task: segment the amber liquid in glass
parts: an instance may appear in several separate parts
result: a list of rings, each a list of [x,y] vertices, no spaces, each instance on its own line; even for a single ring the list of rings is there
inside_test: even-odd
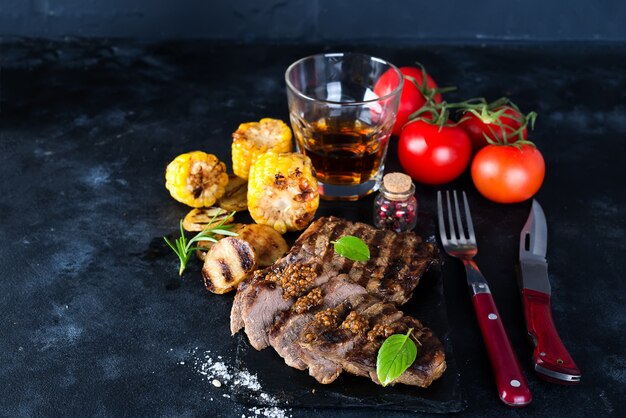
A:
[[[309,156],[316,171],[316,176],[319,181],[325,184],[348,185],[356,185],[364,183],[377,175],[385,154],[388,136],[381,133],[380,127],[376,128],[360,121],[333,121],[331,125],[324,120],[320,120],[311,124],[304,134],[306,138],[298,137],[300,150]]]

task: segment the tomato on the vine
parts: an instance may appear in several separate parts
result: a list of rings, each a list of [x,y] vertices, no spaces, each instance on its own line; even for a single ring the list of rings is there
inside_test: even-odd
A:
[[[404,82],[397,114],[392,133],[397,136],[401,134],[403,127],[408,121],[409,116],[421,108],[428,101],[424,94],[433,94],[432,98],[435,103],[442,103],[442,95],[435,92],[438,87],[434,80],[423,69],[414,67],[400,67],[399,69],[404,77]],[[390,93],[398,83],[398,77],[396,72],[392,68],[383,73],[377,82],[374,88],[374,92],[380,97]],[[426,83],[424,87],[424,73],[426,76]]]
[[[487,198],[498,203],[515,203],[529,199],[538,191],[542,184],[545,174],[545,163],[542,154],[534,145],[528,144],[520,145],[488,145],[482,149],[475,155],[471,168],[471,173],[474,184],[480,193]]]
[[[471,112],[466,112],[459,124],[466,132],[471,139],[473,148],[475,152],[489,144],[485,136],[487,136],[494,141],[502,143],[506,141],[515,140],[514,136],[515,132],[521,128],[524,123],[524,115],[514,108],[507,105],[497,107],[489,114],[483,114]],[[527,140],[527,127],[524,126],[522,133],[523,139]]]
[[[468,166],[472,152],[471,143],[465,131],[457,126],[446,124],[442,126],[424,120],[418,119],[405,126],[399,139],[398,152],[399,159],[404,171],[412,177],[416,182],[433,185],[443,184],[453,180],[462,174]]]

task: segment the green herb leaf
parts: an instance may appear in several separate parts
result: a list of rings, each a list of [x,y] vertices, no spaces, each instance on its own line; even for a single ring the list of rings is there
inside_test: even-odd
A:
[[[237,236],[239,235],[235,232],[225,229],[221,228],[223,229],[213,229],[212,232],[213,234],[217,234],[227,236]],[[228,227],[230,226],[226,226],[224,227]]]
[[[214,235],[220,235],[237,236],[238,234],[228,230],[233,226],[224,224],[237,213],[233,211],[230,215],[215,225],[213,227],[213,222],[216,218],[217,214],[212,218],[205,229],[189,240],[186,238],[183,227],[183,222],[181,218],[179,225],[180,231],[180,237],[174,240],[174,245],[168,238],[163,237],[168,246],[172,249],[179,259],[179,275],[182,275],[193,252],[199,248],[192,245],[199,241],[207,241],[218,242]]]
[[[370,252],[368,246],[360,239],[354,236],[348,235],[331,242],[334,246],[335,251],[340,255],[354,261],[367,261],[370,257]]]
[[[417,356],[417,348],[414,342],[409,338],[414,328],[410,328],[406,334],[396,334],[392,335],[386,339],[378,351],[376,368],[377,376],[382,386],[386,386],[391,383],[406,371],[413,363]]]

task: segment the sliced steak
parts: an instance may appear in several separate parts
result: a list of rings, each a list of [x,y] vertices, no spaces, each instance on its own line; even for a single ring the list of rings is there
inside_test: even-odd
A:
[[[431,330],[425,327],[417,320],[408,316],[404,316],[396,322],[390,324],[396,333],[406,333],[409,328],[413,328],[412,336],[416,344],[418,351],[417,360],[392,384],[399,383],[423,387],[427,387],[442,375],[446,368],[444,349],[440,341]],[[366,372],[374,383],[380,384],[376,372],[376,360],[378,351],[385,338],[380,337],[372,341],[365,341],[359,344],[355,344],[355,349],[345,356],[344,368],[351,373],[362,375]]]
[[[243,284],[237,292],[231,311],[231,333],[235,333],[244,327],[252,346],[258,350],[265,348],[269,345],[269,329],[279,314],[292,306],[296,299],[285,294],[285,289],[277,283],[268,277],[282,270],[282,266],[276,266],[255,273],[251,281]],[[316,277],[303,291],[326,283],[330,276],[322,274]]]
[[[329,383],[338,377],[342,369],[340,364],[325,359],[314,352],[308,353],[301,348],[298,342],[305,337],[304,333],[314,318],[314,313],[324,308],[337,306],[348,298],[357,298],[367,294],[364,288],[351,282],[345,274],[334,277],[325,284],[320,287],[323,298],[320,304],[310,311],[298,313],[293,310],[281,312],[269,333],[269,342],[288,365],[303,370],[309,367],[309,373],[323,383]]]
[[[444,351],[441,343],[431,330],[423,326],[419,321],[400,312],[392,304],[376,300],[377,298],[368,295],[355,306],[346,301],[338,307],[337,314],[342,321],[339,325],[330,327],[318,326],[313,330],[309,329],[316,338],[312,340],[300,339],[299,344],[308,357],[321,357],[326,361],[335,363],[348,372],[356,375],[369,377],[378,384],[376,369],[377,353],[387,335],[407,332],[409,328],[413,328],[412,335],[418,348],[418,356],[413,365],[394,382],[425,387],[441,376],[446,368]],[[319,377],[311,373],[315,378]]]
[[[270,335],[270,343],[287,364],[302,370],[308,369],[310,375],[320,382],[325,384],[333,381],[345,370],[353,374],[371,378],[374,382],[379,383],[376,376],[376,361],[378,349],[387,336],[397,333],[406,333],[409,328],[413,328],[412,336],[418,341],[419,353],[417,361],[395,382],[426,387],[442,374],[445,369],[445,359],[442,345],[432,332],[415,319],[404,315],[391,303],[382,301],[377,297],[366,293],[364,288],[359,289],[344,276],[338,276],[320,288],[325,295],[322,304],[303,314],[296,314],[292,310],[283,312],[272,328]],[[339,304],[338,294],[346,296]]]
[[[233,334],[244,328],[252,346],[259,350],[271,345],[285,360],[288,365],[302,370],[308,369],[310,374],[322,383],[331,383],[345,370],[354,374],[371,377],[376,383],[375,372],[376,355],[385,334],[396,330],[404,332],[411,327],[424,338],[422,352],[415,363],[398,382],[426,387],[446,369],[440,341],[416,320],[405,316],[395,307],[407,301],[424,273],[434,261],[434,245],[423,243],[420,237],[412,233],[397,234],[390,231],[379,230],[362,223],[355,223],[329,216],[313,222],[284,257],[240,284],[231,310],[231,330]],[[358,236],[369,246],[371,258],[366,262],[354,262],[335,253],[332,242],[346,235]],[[382,330],[381,336],[367,339],[374,329]],[[362,325],[366,331],[360,332],[357,325]]]
[[[347,274],[354,282],[363,286],[371,293],[391,302],[401,305],[409,300],[420,278],[434,261],[434,246],[423,242],[421,238],[412,232],[399,234],[391,231],[377,229],[364,223],[355,223],[334,217],[319,218],[303,233],[286,256],[276,263],[290,263],[299,262],[304,264],[315,265],[318,272],[334,272],[338,274]],[[366,262],[354,262],[336,253],[331,242],[345,235],[353,235],[363,240],[370,248],[370,259]]]
[[[245,324],[242,315],[245,305],[253,304],[256,297],[260,297],[264,292],[254,288],[262,285],[265,276],[271,270],[283,269],[288,265],[296,263],[314,268],[317,274],[326,280],[331,276],[344,273],[371,293],[379,296],[383,299],[401,305],[409,299],[420,278],[434,260],[434,246],[423,243],[420,237],[412,233],[397,234],[391,231],[383,231],[362,223],[355,223],[334,217],[325,217],[315,221],[302,234],[288,253],[270,268],[259,272],[240,284],[231,311],[231,333],[237,333]],[[354,262],[335,253],[332,242],[345,235],[355,235],[364,240],[370,249],[371,259],[366,262]]]
[[[266,282],[254,287],[254,292],[248,294],[248,298],[253,302],[244,305],[242,309],[242,315],[244,326],[250,342],[253,347],[258,350],[266,348],[269,344],[268,332],[267,331],[274,321],[278,312],[289,309],[292,301],[283,299],[282,289],[271,282]]]

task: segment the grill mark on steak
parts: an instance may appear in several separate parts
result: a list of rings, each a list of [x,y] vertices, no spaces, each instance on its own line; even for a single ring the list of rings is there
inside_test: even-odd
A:
[[[288,311],[284,311],[279,314],[278,319],[272,327],[269,334],[269,340],[271,345],[284,360],[287,365],[302,370],[306,370],[309,366],[304,360],[304,354],[301,348],[296,342],[306,324],[313,320],[313,314],[309,312],[298,315],[290,315]]]
[[[323,243],[323,247],[316,245],[315,248],[323,251],[322,262],[322,266],[324,271],[328,271],[332,267],[333,263],[333,259],[337,256],[331,243],[332,241],[336,241],[342,236],[351,235],[352,225],[344,223],[334,227],[330,231],[328,237],[320,237],[321,243]],[[337,272],[341,273],[344,271],[340,268]],[[319,245],[320,241],[317,242]]]
[[[388,261],[381,265],[379,260],[388,260],[391,254],[399,249],[398,242],[401,236],[397,234],[392,236],[386,235],[382,237],[379,246],[384,248],[383,255],[372,260],[371,263],[372,268],[378,267],[378,274],[371,276],[370,274],[370,279],[366,282],[361,283],[370,292],[385,294],[380,290],[380,280],[384,275],[388,268]]]
[[[382,341],[382,337],[372,342],[352,337],[348,329],[329,329],[319,333],[320,339],[313,342],[304,340],[305,329],[309,328],[315,314],[323,309],[341,306],[340,324],[352,310],[366,318],[370,327],[377,324],[389,324],[408,329],[408,324],[418,324],[425,336],[434,340],[419,356],[421,367],[403,374],[402,383],[425,386],[441,375],[446,368],[440,341],[414,318],[406,317],[393,305],[401,305],[409,299],[420,278],[434,260],[433,247],[423,244],[421,239],[413,233],[400,234],[378,230],[368,225],[331,217],[318,219],[309,226],[286,255],[269,268],[259,272],[240,284],[231,311],[231,332],[235,333],[244,326],[251,344],[258,350],[271,344],[288,365],[300,369],[309,369],[309,373],[321,382],[328,383],[336,379],[343,370],[362,376],[369,376],[375,383],[375,364],[377,351]],[[323,303],[299,315],[290,308],[296,299],[283,300],[282,288],[266,281],[265,277],[269,272],[281,270],[294,262],[314,268],[318,276],[307,291],[320,285],[323,295]],[[345,235],[354,235],[364,240],[370,249],[371,258],[366,262],[354,262],[338,255],[330,243]]]
[[[340,256],[338,254],[334,254],[335,252],[333,247],[333,254],[339,263],[338,271],[342,274],[350,274],[352,269],[356,262],[346,257]],[[349,233],[344,235],[350,235],[363,239],[363,234],[364,228],[360,227],[357,227]],[[341,238],[337,236],[334,240]],[[366,242],[365,240],[362,241]]]
[[[364,280],[370,280],[371,276],[368,274],[370,270],[370,266],[374,263],[376,259],[371,256],[371,249],[370,251],[370,259],[363,263],[362,268],[356,269],[352,269],[350,272],[350,276],[353,281],[362,285]],[[355,232],[355,236],[361,238],[364,242],[368,243],[368,247],[369,249],[373,242],[375,244],[374,238],[375,238],[377,233],[381,231],[371,228],[367,228],[359,227]]]

